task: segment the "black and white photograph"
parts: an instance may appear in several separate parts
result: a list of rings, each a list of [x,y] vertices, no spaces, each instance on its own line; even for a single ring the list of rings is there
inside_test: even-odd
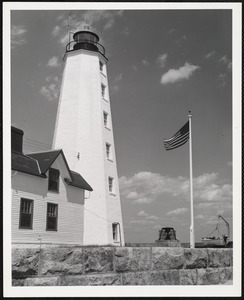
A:
[[[241,291],[241,42],[241,2],[186,3],[133,3],[3,2],[3,9],[3,151],[4,296],[27,297],[144,296],[241,296]]]

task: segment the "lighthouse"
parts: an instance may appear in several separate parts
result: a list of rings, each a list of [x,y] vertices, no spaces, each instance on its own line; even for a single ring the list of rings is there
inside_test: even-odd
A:
[[[53,142],[53,149],[63,149],[69,165],[72,170],[82,174],[93,188],[93,192],[87,192],[85,197],[84,212],[84,222],[83,245],[111,245],[120,246],[124,245],[124,236],[117,170],[110,100],[107,72],[107,59],[105,55],[105,49],[99,42],[99,36],[90,30],[87,24],[82,31],[76,31],[73,35],[73,40],[67,44],[64,59],[64,67],[55,127]]]

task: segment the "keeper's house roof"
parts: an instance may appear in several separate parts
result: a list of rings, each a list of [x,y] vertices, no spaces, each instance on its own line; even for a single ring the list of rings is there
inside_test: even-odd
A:
[[[70,169],[67,162],[64,154],[62,150],[54,150],[44,151],[36,153],[27,154],[23,154],[22,149],[22,143],[23,131],[16,128],[12,127],[12,153],[11,157],[12,161],[11,169],[17,171],[22,172],[27,174],[44,178],[48,178],[46,174],[52,165],[59,156],[61,156],[64,162],[64,164],[67,169],[70,178],[64,178],[66,183],[69,185],[86,190],[90,191],[94,190],[92,188],[80,174],[71,170]]]

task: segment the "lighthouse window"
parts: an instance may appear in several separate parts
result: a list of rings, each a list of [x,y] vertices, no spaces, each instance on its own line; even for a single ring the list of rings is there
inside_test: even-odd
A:
[[[59,174],[60,174],[59,170],[52,168],[50,168],[49,171],[49,175],[48,190],[51,191],[58,192],[59,190]]]
[[[105,96],[105,88],[106,88],[102,83],[101,86],[101,92],[103,99]]]
[[[111,145],[107,143],[106,144],[106,155],[108,159],[111,159]]]
[[[103,72],[103,66],[104,66],[102,62],[100,61],[99,60],[100,71]]]
[[[113,178],[111,177],[109,177],[109,192],[112,193],[114,192]]]
[[[118,241],[118,227],[119,227],[117,223],[113,223],[112,225],[112,229],[113,239],[114,241]]]
[[[19,228],[30,229],[32,229],[33,215],[33,200],[25,199],[21,199],[20,210],[20,215]]]
[[[56,231],[57,229],[57,220],[58,210],[58,206],[57,204],[47,203],[47,219],[46,230],[52,230]]]
[[[104,126],[107,127],[108,127],[108,113],[104,112],[103,111],[104,122]]]

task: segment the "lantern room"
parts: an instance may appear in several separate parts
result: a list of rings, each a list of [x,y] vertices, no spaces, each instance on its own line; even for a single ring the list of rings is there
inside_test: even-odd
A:
[[[93,51],[98,51],[97,43],[99,42],[99,36],[94,33],[90,31],[79,31],[75,33],[74,32],[73,38],[75,42],[74,47],[73,45],[73,50],[83,49]]]

